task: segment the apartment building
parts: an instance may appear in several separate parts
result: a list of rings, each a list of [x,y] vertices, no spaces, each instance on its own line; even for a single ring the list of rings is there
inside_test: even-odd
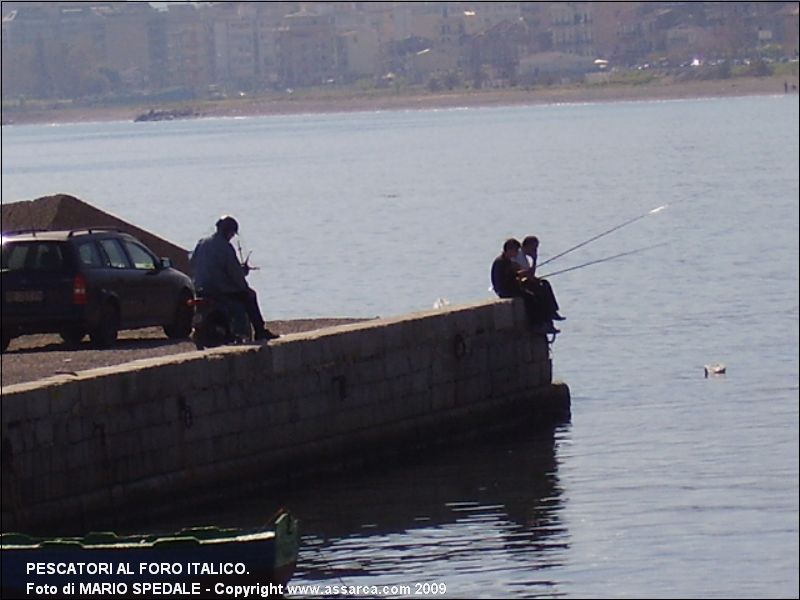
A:
[[[166,71],[168,80],[171,86],[182,87],[201,93],[212,83],[213,59],[208,22],[205,18],[204,9],[198,9],[188,4],[169,6],[165,16],[165,30],[167,53]]]
[[[259,83],[258,38],[259,30],[258,5],[250,3],[218,3],[209,8],[205,15],[211,35],[211,50],[213,54],[212,67],[212,81],[225,87],[243,90],[250,89]]]
[[[105,87],[99,79],[89,80],[87,76],[91,68],[106,52],[106,33],[100,8],[77,3],[51,4],[38,3],[27,6],[23,3],[2,4],[4,9],[2,34],[3,40],[3,95],[68,96],[102,93]]]
[[[146,5],[138,3],[125,3],[126,6],[116,7],[103,13],[104,40],[105,48],[103,60],[109,69],[119,74],[122,85],[132,89],[143,89],[151,86],[151,65],[158,60],[151,53],[151,46],[154,50],[159,47],[150,36],[155,34],[152,22],[156,16]]]
[[[522,10],[520,2],[460,2],[464,23],[464,33],[468,36],[477,35],[491,30],[501,24],[506,23],[508,27],[518,23],[522,20]]]
[[[559,52],[584,56],[595,56],[594,43],[594,34],[593,22],[594,2],[552,2],[550,6],[552,41],[552,50]]]
[[[336,54],[337,72],[344,82],[352,82],[361,79],[379,77],[383,71],[381,58],[379,37],[376,30],[365,26],[356,26],[336,35]]]
[[[654,20],[648,18],[642,9],[641,2],[599,2],[593,7],[592,16],[593,31],[592,36],[596,57],[611,61],[614,64],[632,64],[640,57],[648,54],[652,49],[650,38],[653,32]]]
[[[276,32],[276,50],[278,73],[278,81],[288,86],[310,86],[323,84],[336,78],[336,42],[334,20],[330,14],[316,14],[304,10],[284,17],[283,22]]]

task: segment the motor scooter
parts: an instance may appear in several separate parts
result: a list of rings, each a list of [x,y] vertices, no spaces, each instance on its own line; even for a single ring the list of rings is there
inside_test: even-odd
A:
[[[218,296],[205,294],[202,290],[198,290],[194,298],[187,301],[194,311],[192,323],[193,327],[191,338],[198,349],[211,348],[223,345],[246,343],[252,341],[252,330],[250,321],[243,306],[234,300]]]

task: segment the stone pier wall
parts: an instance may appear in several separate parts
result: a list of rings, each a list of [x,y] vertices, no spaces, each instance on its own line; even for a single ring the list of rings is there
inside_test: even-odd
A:
[[[416,446],[526,417],[545,424],[569,419],[569,392],[565,384],[552,384],[550,354],[545,336],[528,334],[522,305],[515,301],[499,300],[285,336],[265,346],[228,347],[140,361],[2,388],[2,530],[38,531],[50,523],[71,519],[77,529],[93,528],[96,516],[174,501],[211,488],[280,479],[296,472],[349,461],[381,449]]]

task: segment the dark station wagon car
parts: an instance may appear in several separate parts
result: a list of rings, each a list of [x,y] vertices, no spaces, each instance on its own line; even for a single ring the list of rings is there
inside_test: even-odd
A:
[[[2,237],[2,350],[5,351],[13,337],[38,333],[59,333],[67,344],[77,345],[87,333],[96,347],[108,347],[115,342],[119,330],[162,325],[168,338],[185,338],[191,333],[192,310],[188,303],[194,292],[191,280],[187,275],[171,267],[169,259],[158,258],[138,239],[121,231],[108,228],[91,228],[66,231],[31,231],[4,233]]]

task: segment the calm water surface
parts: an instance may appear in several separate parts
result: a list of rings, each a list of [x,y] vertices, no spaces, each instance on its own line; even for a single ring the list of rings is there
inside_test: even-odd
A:
[[[245,249],[262,268],[251,276],[268,318],[390,315],[429,308],[441,296],[455,304],[488,298],[488,268],[505,237],[537,233],[543,259],[660,205],[669,207],[552,263],[553,270],[660,243],[659,248],[551,278],[567,320],[553,350],[555,375],[571,384],[574,421],[549,436],[526,435],[453,449],[387,469],[344,476],[288,491],[273,502],[291,505],[304,520],[305,539],[296,582],[354,586],[446,583],[448,597],[760,597],[798,597],[798,104],[796,96],[729,99],[300,116],[222,120],[3,127],[2,147],[3,202],[68,192],[190,248],[223,211],[240,217]],[[211,515],[220,523],[257,524],[272,507],[244,497]],[[728,364],[727,376],[704,380],[702,365],[716,360]]]

